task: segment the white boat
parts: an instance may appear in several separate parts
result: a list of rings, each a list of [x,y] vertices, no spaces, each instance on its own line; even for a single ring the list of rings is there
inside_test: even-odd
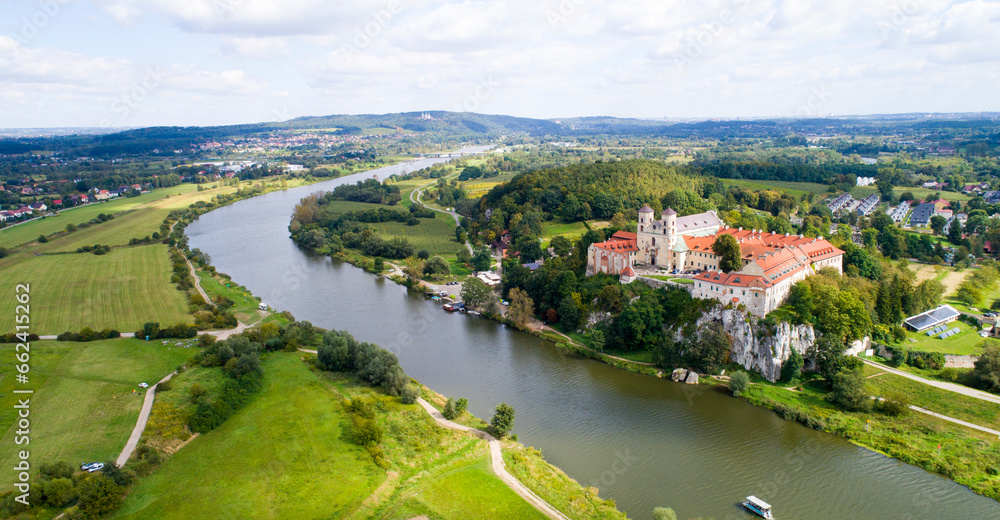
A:
[[[765,519],[773,519],[773,515],[771,510],[771,506],[765,502],[754,496],[748,496],[743,504],[744,507]]]

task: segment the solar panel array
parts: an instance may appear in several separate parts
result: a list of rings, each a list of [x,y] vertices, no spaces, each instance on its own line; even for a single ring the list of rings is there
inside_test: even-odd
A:
[[[945,339],[955,335],[959,333],[961,329],[957,328],[953,328],[953,329],[943,333],[938,337],[941,339]]]
[[[927,332],[927,336],[932,336],[941,333],[947,329],[947,325],[941,325]]]

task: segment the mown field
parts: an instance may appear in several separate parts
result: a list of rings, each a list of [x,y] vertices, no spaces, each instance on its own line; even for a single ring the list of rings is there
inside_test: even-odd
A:
[[[60,211],[57,215],[6,228],[0,230],[0,246],[11,248],[37,239],[39,235],[47,235],[57,232],[64,231],[68,224],[78,225],[93,219],[100,213],[113,214],[131,210],[141,205],[179,194],[193,192],[197,189],[195,185],[189,184],[184,184],[177,186],[158,190],[132,198],[120,198],[105,202]]]
[[[826,194],[828,189],[828,185],[813,183],[802,182],[746,180],[742,179],[721,179],[724,185],[729,186],[739,186],[746,189],[755,190],[777,190],[785,192],[792,196],[798,198],[807,193]]]
[[[96,330],[111,328],[124,332],[134,331],[148,321],[157,321],[165,325],[192,322],[185,296],[170,283],[171,264],[166,245],[117,248],[105,255],[75,254],[35,256],[23,253],[0,260],[0,292],[13,296],[15,284],[30,284],[30,331],[42,334],[53,334],[90,327]],[[0,299],[0,332],[14,331],[15,300],[10,297]]]
[[[907,340],[900,345],[906,348],[919,351],[938,352],[946,354],[964,355],[979,354],[982,349],[977,347],[985,340],[978,333],[978,329],[965,323],[957,321],[948,325],[949,329],[958,328],[962,331],[950,338],[942,339],[937,336],[927,336],[926,332],[916,333],[907,330]]]
[[[192,441],[134,489],[114,518],[410,518],[419,514],[446,519],[485,518],[544,518],[489,473],[486,444],[473,437],[439,429],[418,405],[401,405],[396,398],[382,397],[371,389],[337,377],[317,377],[297,354],[275,353],[265,360],[266,387],[263,393],[219,428]],[[385,432],[381,445],[391,466],[386,471],[375,465],[369,452],[348,440],[352,421],[341,402],[343,398],[371,397],[380,401],[377,419]],[[184,392],[180,380],[172,391]],[[178,376],[181,380],[202,368]]]
[[[889,373],[877,367],[865,365],[864,372],[869,390],[873,395],[883,395],[887,392],[901,392],[909,398],[911,404],[948,416],[993,429],[1000,427],[1000,406],[993,403],[954,393]]]
[[[401,222],[368,223],[383,239],[406,238],[414,247],[415,251],[425,249],[433,255],[453,255],[463,246],[455,240],[455,223],[453,218],[443,213],[436,213],[434,219],[419,219],[419,226],[409,226]],[[403,210],[402,206],[393,206],[347,201],[334,201],[329,205],[336,212],[360,211],[380,207],[396,210]]]
[[[194,353],[194,348],[176,348],[173,343],[147,342],[130,339],[118,339],[79,343],[64,343],[53,341],[31,342],[31,367],[28,386],[36,392],[31,396],[31,417],[33,434],[30,446],[34,468],[42,462],[64,460],[74,465],[87,461],[103,461],[117,457],[124,446],[135,424],[144,394],[137,384],[141,382],[154,383],[174,370]],[[14,381],[14,345],[0,345],[0,393],[9,396],[12,390],[26,387]],[[13,447],[15,412],[11,405],[0,409],[0,423],[6,428],[0,435],[0,442]],[[15,450],[0,450],[0,463],[5,467],[14,467]]]

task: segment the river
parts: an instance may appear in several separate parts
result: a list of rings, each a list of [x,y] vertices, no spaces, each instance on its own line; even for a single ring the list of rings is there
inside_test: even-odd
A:
[[[754,519],[737,504],[752,493],[771,503],[779,519],[1000,519],[1000,504],[942,477],[851,444],[835,435],[814,431],[715,390],[689,386],[624,371],[561,350],[534,337],[481,318],[448,313],[402,287],[347,264],[305,255],[289,240],[287,227],[293,206],[305,195],[347,182],[416,170],[447,159],[424,159],[317,184],[259,196],[208,213],[186,228],[191,247],[208,252],[218,270],[230,275],[270,305],[323,328],[345,329],[361,340],[377,343],[397,353],[406,373],[444,395],[469,398],[470,412],[488,419],[497,403],[506,402],[516,409],[515,431],[523,444],[540,448],[547,459],[583,484],[599,488],[602,497],[611,499],[632,518],[651,519],[654,506],[673,507],[680,518]]]

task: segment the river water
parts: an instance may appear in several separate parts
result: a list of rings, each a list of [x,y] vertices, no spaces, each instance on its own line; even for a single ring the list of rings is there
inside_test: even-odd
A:
[[[289,240],[287,227],[293,206],[305,195],[347,182],[416,170],[446,159],[425,159],[242,201],[206,214],[187,228],[191,246],[209,253],[215,266],[271,305],[324,328],[346,329],[360,340],[374,342],[397,353],[406,373],[444,395],[469,398],[470,412],[488,419],[497,403],[506,402],[516,409],[515,431],[523,444],[540,448],[548,460],[582,483],[599,488],[602,497],[611,499],[632,518],[651,519],[654,506],[673,507],[680,518],[713,517],[717,520],[754,518],[737,504],[752,493],[771,503],[780,519],[1000,519],[1000,504],[937,475],[853,445],[836,436],[811,430],[719,392],[626,372],[555,348],[552,344],[481,318],[450,313],[397,285],[345,264],[306,255]]]

